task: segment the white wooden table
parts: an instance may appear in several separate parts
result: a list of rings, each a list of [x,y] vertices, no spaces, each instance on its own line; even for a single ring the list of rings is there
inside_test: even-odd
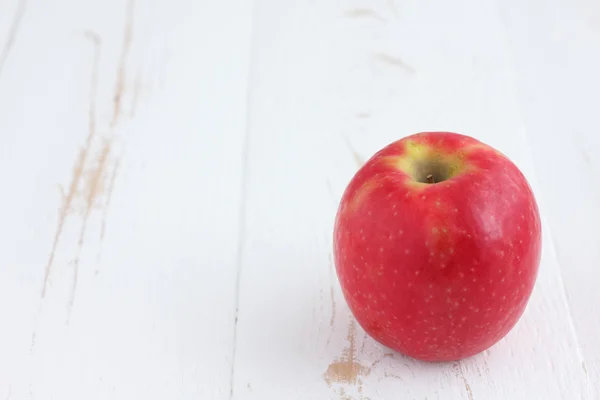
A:
[[[0,0],[0,399],[244,399],[277,400],[484,399],[600,399],[600,157],[600,3],[594,0],[218,0]],[[332,223],[342,191],[362,161],[393,140],[423,130],[450,130],[472,135],[509,155],[529,178],[538,199],[544,223],[543,257],[535,290],[522,320],[508,336],[488,351],[460,363],[426,364],[392,353],[366,336],[353,320],[342,297],[331,261]]]

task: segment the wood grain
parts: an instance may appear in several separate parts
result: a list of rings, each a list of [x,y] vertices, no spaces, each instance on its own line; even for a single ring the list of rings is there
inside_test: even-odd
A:
[[[242,154],[245,135],[251,23],[249,3],[229,0],[216,6],[193,1],[111,2],[57,0],[50,3],[30,0],[0,80],[0,176],[6,196],[0,201],[0,236],[5,250],[0,257],[0,316],[3,328],[0,334],[0,396],[13,399],[46,398],[128,399],[133,398],[229,398],[233,346],[235,282],[242,181]],[[2,25],[0,43],[5,44],[7,29]]]

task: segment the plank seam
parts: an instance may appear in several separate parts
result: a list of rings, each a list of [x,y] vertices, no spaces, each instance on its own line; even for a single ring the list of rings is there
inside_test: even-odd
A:
[[[240,290],[244,251],[246,240],[246,227],[248,180],[248,172],[250,147],[251,113],[251,107],[253,88],[252,78],[254,74],[253,62],[255,58],[255,33],[256,7],[256,1],[253,1],[252,6],[249,40],[250,49],[249,50],[246,95],[246,115],[244,140],[242,150],[242,169],[239,216],[238,225],[238,246],[236,260],[236,271],[234,301],[234,322],[232,348],[230,376],[230,385],[229,398],[230,400],[234,398],[235,367],[237,354],[237,328],[240,299]]]

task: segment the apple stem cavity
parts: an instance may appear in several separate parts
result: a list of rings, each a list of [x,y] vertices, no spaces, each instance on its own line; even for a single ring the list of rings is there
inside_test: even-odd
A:
[[[450,179],[454,175],[452,164],[444,160],[430,159],[425,160],[417,160],[412,166],[411,176],[413,180],[421,183],[434,184]]]

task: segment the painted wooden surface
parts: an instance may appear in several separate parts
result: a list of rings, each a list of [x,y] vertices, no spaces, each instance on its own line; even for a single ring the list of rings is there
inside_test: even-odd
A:
[[[593,312],[598,301],[600,201],[598,113],[600,92],[600,4],[590,0],[462,0],[294,1],[258,0],[195,1],[191,0],[2,0],[0,8],[0,222],[0,399],[371,399],[600,399],[600,314]],[[496,147],[513,159],[532,183],[545,222],[542,262],[534,294],[521,321],[507,337],[485,353],[458,363],[430,365],[395,354],[372,341],[353,320],[342,297],[331,260],[332,223],[340,196],[355,170],[381,146],[413,132],[437,129],[465,132]]]

